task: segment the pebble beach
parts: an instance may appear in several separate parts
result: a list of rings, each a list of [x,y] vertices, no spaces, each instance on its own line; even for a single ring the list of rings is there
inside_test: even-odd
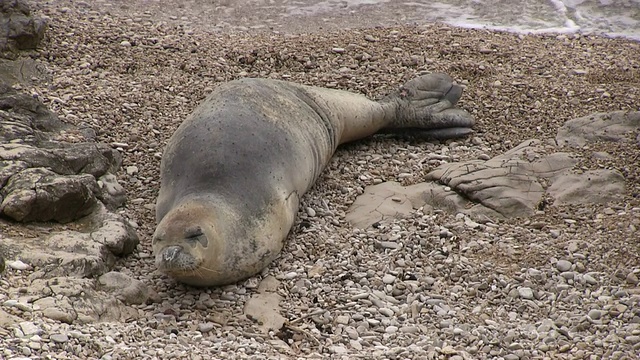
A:
[[[581,150],[581,169],[616,168],[628,182],[624,198],[615,203],[541,208],[532,218],[472,224],[456,214],[416,211],[404,219],[382,222],[368,229],[355,229],[345,219],[346,211],[366,186],[392,180],[408,185],[423,181],[424,175],[444,162],[493,157],[528,139],[551,140],[565,121],[597,112],[640,109],[640,42],[628,39],[577,34],[524,34],[454,27],[443,24],[369,26],[361,19],[348,29],[304,30],[304,21],[291,24],[295,31],[273,30],[268,26],[213,28],[204,17],[168,13],[160,19],[139,2],[131,5],[52,0],[37,4],[36,11],[50,19],[45,45],[32,56],[46,67],[51,81],[28,89],[67,122],[96,130],[99,140],[122,150],[124,168],[117,176],[130,198],[120,213],[136,225],[141,243],[134,255],[119,260],[116,270],[142,281],[158,293],[153,302],[136,307],[130,321],[69,325],[26,313],[22,335],[0,328],[0,358],[13,359],[440,359],[633,359],[640,356],[640,151],[638,143],[597,143]],[[465,87],[460,106],[476,117],[476,133],[467,138],[445,142],[378,136],[341,147],[304,201],[282,255],[258,276],[234,285],[207,289],[188,288],[155,271],[150,242],[155,226],[154,202],[159,188],[159,163],[165,144],[178,125],[218,83],[244,77],[273,78],[357,92],[377,100],[416,75],[444,71]],[[263,322],[245,315],[246,302],[271,283],[280,299],[275,309],[286,322],[278,329],[268,329]],[[30,272],[10,269],[0,278],[0,302],[6,300],[6,289],[29,287]],[[606,162],[590,155],[595,151],[610,154]]]

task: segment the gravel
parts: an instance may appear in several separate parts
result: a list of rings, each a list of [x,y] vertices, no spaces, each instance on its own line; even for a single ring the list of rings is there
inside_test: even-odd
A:
[[[158,20],[134,4],[126,12],[110,11],[108,6],[52,0],[41,4],[39,12],[52,18],[47,43],[34,57],[48,67],[54,81],[27,89],[70,123],[87,125],[124,154],[123,169],[118,175],[131,200],[121,213],[139,225],[141,244],[137,253],[120,261],[116,268],[155,288],[159,301],[137,306],[129,322],[76,325],[55,322],[28,311],[3,306],[4,310],[22,316],[19,328],[0,328],[0,358],[140,359],[271,358],[505,358],[633,358],[640,355],[640,241],[640,172],[637,146],[623,143],[590,145],[583,153],[604,152],[611,156],[606,160],[583,155],[583,169],[615,168],[625,175],[628,185],[626,198],[618,203],[580,207],[544,207],[532,218],[479,225],[440,211],[425,214],[419,208],[411,216],[364,230],[351,228],[343,218],[349,206],[367,185],[392,180],[411,185],[441,162],[493,157],[529,138],[551,139],[562,122],[597,111],[640,109],[640,43],[625,40],[576,35],[524,35],[454,28],[442,25],[337,30],[323,35],[230,30],[213,34],[195,20],[187,26]],[[180,122],[218,82],[251,75],[355,91],[378,98],[420,72],[445,71],[467,87],[460,104],[478,119],[477,133],[467,139],[438,143],[382,136],[341,147],[313,189],[304,197],[297,223],[280,258],[258,276],[235,285],[209,289],[188,288],[154,271],[150,240],[155,225],[153,206],[159,186],[159,161],[165,143]],[[242,312],[245,304],[267,274],[278,278],[281,313],[288,321],[281,329],[265,332]],[[13,262],[0,280],[0,303],[7,301],[3,288],[28,286],[30,270]]]

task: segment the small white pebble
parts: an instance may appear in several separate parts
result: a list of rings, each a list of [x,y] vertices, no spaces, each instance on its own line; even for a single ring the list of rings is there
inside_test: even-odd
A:
[[[29,269],[30,266],[27,264],[19,260],[16,260],[8,263],[6,265],[15,270],[25,270]]]

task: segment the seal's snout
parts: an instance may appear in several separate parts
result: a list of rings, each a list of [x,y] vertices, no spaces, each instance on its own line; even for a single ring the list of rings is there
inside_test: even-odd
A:
[[[182,250],[183,250],[181,246],[170,246],[166,248],[165,248],[163,252],[162,253],[162,257],[163,261],[168,262],[173,262],[177,257]]]
[[[198,261],[190,252],[181,245],[171,245],[163,248],[156,254],[156,266],[162,271],[171,274],[181,273],[186,271],[188,272],[198,267]]]

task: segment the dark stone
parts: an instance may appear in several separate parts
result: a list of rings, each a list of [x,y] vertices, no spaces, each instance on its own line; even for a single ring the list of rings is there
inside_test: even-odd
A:
[[[46,27],[46,22],[42,19],[33,17],[29,7],[25,0],[4,0],[0,2],[0,51],[32,50],[36,48],[43,38]]]
[[[53,220],[62,223],[66,223],[90,214],[97,204],[97,200],[94,194],[97,190],[96,180],[90,175],[59,175],[52,171],[42,168],[29,168],[14,175],[0,191],[4,200],[0,206],[0,213],[17,221],[27,222],[32,221],[49,221]]]

